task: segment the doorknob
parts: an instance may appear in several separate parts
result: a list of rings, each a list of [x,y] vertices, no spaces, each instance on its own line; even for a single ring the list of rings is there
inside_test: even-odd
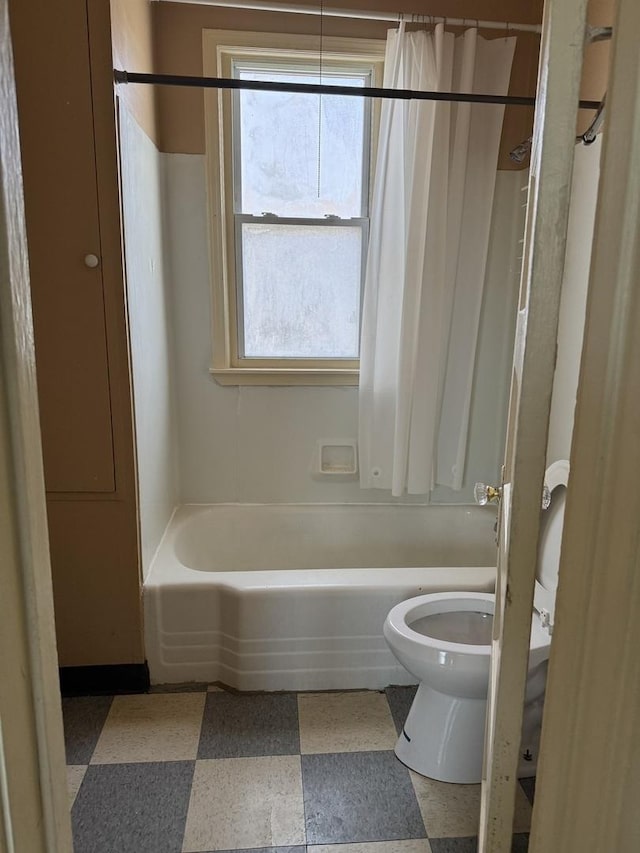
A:
[[[502,496],[502,487],[496,487],[479,482],[474,485],[474,499],[479,505],[483,506],[491,502],[499,502]],[[547,510],[551,503],[551,493],[546,483],[543,486],[541,505],[543,510]]]
[[[502,488],[484,484],[485,483],[477,482],[474,487],[474,496],[475,500],[479,505],[483,506],[491,502],[499,502],[502,495]]]
[[[84,256],[84,262],[86,266],[91,269],[96,269],[99,265],[99,257],[96,255],[91,253]]]

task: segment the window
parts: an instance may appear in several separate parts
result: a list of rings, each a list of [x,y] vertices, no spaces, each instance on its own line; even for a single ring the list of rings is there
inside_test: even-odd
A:
[[[211,191],[214,324],[214,358],[212,372],[222,383],[299,384],[353,384],[357,383],[361,298],[367,245],[373,104],[368,98],[242,90],[207,93],[207,149]],[[320,83],[316,38],[285,37],[210,31],[205,34],[205,73],[247,80],[301,83]],[[322,83],[360,87],[380,84],[383,48],[378,42],[332,39],[323,51]]]

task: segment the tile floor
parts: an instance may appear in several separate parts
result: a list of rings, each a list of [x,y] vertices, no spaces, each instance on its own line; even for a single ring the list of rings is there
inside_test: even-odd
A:
[[[413,697],[413,688],[389,688],[384,692],[364,692],[238,695],[215,688],[108,697],[82,697],[63,700],[75,853],[179,853],[248,851],[259,853],[474,853],[479,810],[480,786],[442,784],[410,772],[396,759],[392,749]],[[513,852],[526,852],[534,781],[529,780],[518,789]]]

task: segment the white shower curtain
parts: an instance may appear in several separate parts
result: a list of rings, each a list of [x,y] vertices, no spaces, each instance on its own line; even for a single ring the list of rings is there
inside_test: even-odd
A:
[[[373,194],[370,235],[363,304],[360,364],[359,423],[360,487],[392,489],[392,495],[428,493],[436,482],[460,489],[462,484],[475,356],[504,106],[385,100],[382,107]],[[482,39],[473,28],[457,39],[438,24],[432,32],[406,32],[403,24],[388,33],[383,86],[393,88],[507,94],[516,38]]]

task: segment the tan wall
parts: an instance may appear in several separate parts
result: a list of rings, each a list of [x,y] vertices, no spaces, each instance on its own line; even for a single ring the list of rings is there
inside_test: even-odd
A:
[[[109,0],[64,0],[64,13],[50,0],[11,0],[10,11],[15,56],[37,364],[45,470],[58,645],[61,666],[143,662],[137,507],[126,311],[122,263]],[[86,252],[99,255],[100,265],[91,271],[83,264]]]
[[[111,0],[111,19],[113,63],[115,69],[124,69],[141,73],[148,73],[154,70],[153,52],[154,52],[152,29],[152,7],[159,5],[151,0]],[[150,138],[155,142],[157,138],[155,101],[157,88],[150,86],[122,86],[117,90],[127,108]]]
[[[319,32],[319,18],[315,16],[258,12],[161,2],[153,4],[156,70],[161,73],[202,75],[202,29],[211,28],[314,34]],[[201,90],[157,87],[160,149],[167,152],[203,153],[205,149],[203,95]],[[542,15],[542,0],[483,0],[441,0],[430,11],[435,15],[474,19],[539,23]],[[532,34],[519,34],[509,94],[532,95],[536,85],[539,38]],[[511,107],[506,110],[499,168],[516,168],[508,156],[508,152],[531,134],[533,110],[525,107]],[[384,39],[390,24],[386,22],[326,17],[323,22],[323,35]],[[344,7],[421,13],[425,9],[422,0],[344,0],[343,4],[337,0],[331,5]],[[504,36],[504,31],[485,31],[483,36]]]

